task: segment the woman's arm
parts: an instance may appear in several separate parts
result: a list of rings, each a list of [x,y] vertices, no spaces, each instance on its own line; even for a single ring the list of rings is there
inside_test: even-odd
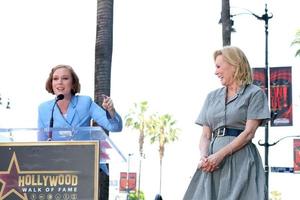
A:
[[[245,128],[245,130],[229,144],[219,150],[219,153],[223,155],[224,157],[233,153],[237,151],[243,147],[250,141],[254,138],[255,134],[256,131],[261,122],[261,120],[258,120],[254,119],[252,120],[247,120]]]
[[[230,143],[222,148],[217,152],[211,155],[207,158],[207,162],[211,166],[206,169],[209,173],[217,169],[219,165],[225,157],[231,155],[243,147],[250,141],[252,140],[258,127],[261,122],[261,120],[257,120],[253,119],[255,120],[247,120],[245,128],[245,130],[237,137]]]
[[[200,156],[200,160],[198,164],[198,168],[202,168],[205,163],[206,163],[209,152],[208,152],[211,139],[211,131],[209,127],[207,126],[203,126],[202,134],[201,135],[199,144]]]
[[[94,102],[92,102],[90,108],[91,117],[95,120],[97,124],[101,126],[105,129],[112,132],[118,132],[122,131],[123,125],[122,119],[120,115],[114,110],[113,111],[114,113],[110,113],[102,108]],[[113,114],[113,118],[111,115]]]

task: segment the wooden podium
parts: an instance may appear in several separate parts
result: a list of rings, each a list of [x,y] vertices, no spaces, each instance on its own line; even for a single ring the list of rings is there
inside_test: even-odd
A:
[[[47,200],[98,200],[98,181],[99,163],[105,163],[116,160],[116,155],[121,160],[126,161],[126,158],[100,127],[83,127],[75,129],[59,129],[55,128],[51,129],[9,129],[0,129],[0,200],[38,200],[42,199]],[[49,133],[50,130],[52,132],[54,141],[37,141],[38,135]]]

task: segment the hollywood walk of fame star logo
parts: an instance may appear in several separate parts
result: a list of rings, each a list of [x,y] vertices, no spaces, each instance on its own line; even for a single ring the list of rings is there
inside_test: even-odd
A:
[[[39,172],[35,171],[21,171],[19,167],[19,164],[17,158],[16,153],[14,152],[12,157],[8,168],[7,171],[0,171],[0,188],[1,186],[0,193],[0,198],[1,200],[11,196],[12,195],[19,197],[18,199],[23,200],[28,200],[27,194],[23,192],[21,187],[19,186],[18,182],[19,174],[41,174],[45,173],[50,174],[62,174],[66,173],[71,174],[76,174],[79,172],[75,171],[43,171]]]
[[[0,195],[1,199],[3,199],[13,193],[22,199],[26,200],[28,199],[26,194],[23,193],[21,189],[18,185],[18,175],[20,172],[19,166],[15,152],[12,157],[7,171],[0,171],[0,182],[2,183],[2,187],[0,191]]]

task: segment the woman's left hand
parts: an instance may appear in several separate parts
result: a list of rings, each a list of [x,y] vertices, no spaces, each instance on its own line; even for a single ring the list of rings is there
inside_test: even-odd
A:
[[[203,167],[203,171],[210,172],[212,172],[218,169],[221,162],[222,162],[224,158],[225,157],[220,154],[221,153],[215,152],[217,153],[212,154],[207,157],[207,165],[204,169]]]
[[[114,117],[115,113],[115,110],[114,105],[112,100],[109,96],[103,95],[102,94],[103,100],[102,107],[109,112],[110,116],[113,117]]]

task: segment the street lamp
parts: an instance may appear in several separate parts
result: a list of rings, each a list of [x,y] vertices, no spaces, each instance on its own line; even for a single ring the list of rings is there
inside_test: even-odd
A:
[[[284,139],[289,138],[299,138],[300,136],[300,135],[289,135],[291,136],[287,136],[279,138],[277,141],[271,144],[268,145],[270,146],[274,146],[275,145]]]
[[[250,11],[246,9],[247,13],[240,13],[235,15],[231,15],[234,16],[244,14],[251,14],[259,20],[263,20],[265,23],[265,92],[267,96],[268,99],[269,97],[269,89],[268,91],[269,85],[269,75],[268,56],[268,25],[269,19],[273,18],[273,14],[269,15],[268,14],[267,4],[265,4],[265,13],[261,16],[259,16]],[[272,146],[276,144],[269,144],[269,124],[268,122],[265,126],[265,142],[263,143],[258,142],[259,146],[264,146],[265,156],[265,182],[267,190],[267,199],[269,199],[269,146]],[[276,113],[271,113],[271,120],[275,118],[276,117]]]
[[[128,163],[127,169],[126,186],[127,196],[126,200],[129,200],[129,197],[131,188],[129,188],[129,180],[130,166],[130,158],[133,154],[134,153],[129,153],[128,156],[127,164]]]
[[[268,56],[268,22],[273,16],[274,15],[269,16],[268,13],[267,4],[265,4],[265,14],[264,14],[260,17],[257,15],[253,13],[250,13],[254,16],[259,20],[263,20],[265,23],[265,85],[266,87],[265,88],[267,97],[269,97],[269,89],[268,91],[269,85],[269,75]],[[269,198],[269,146],[271,146],[268,141],[269,141],[269,121],[265,126],[265,142],[263,143],[257,143],[261,146],[264,146],[265,154],[265,179],[267,191],[266,193],[267,197],[268,200]]]

